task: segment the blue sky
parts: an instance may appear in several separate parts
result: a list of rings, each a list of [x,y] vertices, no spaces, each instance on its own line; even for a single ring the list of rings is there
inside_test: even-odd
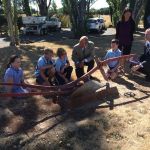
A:
[[[98,1],[94,3],[96,4],[93,4],[92,8],[98,9],[106,7],[108,7],[108,2],[107,4],[106,0],[96,0]],[[61,0],[55,0],[57,7],[60,8],[62,7],[61,2]]]

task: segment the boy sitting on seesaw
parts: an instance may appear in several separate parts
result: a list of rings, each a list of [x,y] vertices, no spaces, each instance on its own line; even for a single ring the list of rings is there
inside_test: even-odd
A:
[[[109,69],[107,71],[107,76],[108,78],[113,80],[114,79],[118,76],[119,71],[121,71],[120,68],[121,70],[120,62],[117,60],[115,61],[108,62],[108,65]],[[118,47],[119,43],[119,40],[115,39],[112,39],[111,44],[111,49],[107,51],[106,55],[105,55],[104,59],[107,59],[121,56],[122,52],[120,51]]]

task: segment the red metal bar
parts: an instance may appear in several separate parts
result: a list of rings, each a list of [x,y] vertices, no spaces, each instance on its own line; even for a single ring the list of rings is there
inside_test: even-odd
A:
[[[105,80],[108,81],[108,78],[103,67],[99,62],[100,62],[100,59],[99,58],[95,58],[95,61],[96,63],[99,68],[99,70]]]
[[[0,96],[3,97],[24,97],[38,95],[48,95],[52,96],[59,95],[59,96],[63,95],[67,95],[71,93],[73,91],[71,90],[67,91],[56,91],[42,92],[36,92],[22,93],[0,93]]]
[[[48,86],[38,85],[24,84],[20,84],[4,83],[0,83],[0,85],[4,85],[11,86],[15,85],[16,86],[20,86],[32,88],[43,90],[53,90],[55,91],[43,92],[38,92],[22,93],[0,93],[0,96],[3,97],[7,97],[11,96],[9,97],[18,96],[23,96],[40,95],[46,95],[50,94],[55,95],[62,95],[68,92],[69,93],[72,89],[73,91],[73,88],[77,86],[77,83],[87,78],[98,69],[100,69],[101,72],[101,67],[105,65],[109,62],[118,60],[125,59],[135,56],[135,54],[131,54],[129,55],[125,55],[118,57],[112,58],[102,61],[98,60],[97,62],[97,66],[96,66],[91,70],[87,73],[85,74],[81,77],[76,80],[66,84],[58,86]],[[102,72],[103,77],[104,76],[104,72]],[[106,80],[108,79],[103,78]]]
[[[38,85],[26,84],[22,84],[8,83],[0,83],[0,85],[1,85],[5,86],[3,85],[10,86],[19,86],[31,88],[35,89],[33,88],[43,90],[45,89],[50,90],[56,90],[60,89],[61,90],[65,89],[65,90],[73,87],[71,86],[65,87],[64,85],[56,86],[52,86]]]
[[[136,55],[135,54],[131,54],[129,55],[125,55],[117,57],[107,59],[103,61],[100,61],[100,64],[103,66],[107,64],[109,62],[123,59],[127,59],[132,57]]]

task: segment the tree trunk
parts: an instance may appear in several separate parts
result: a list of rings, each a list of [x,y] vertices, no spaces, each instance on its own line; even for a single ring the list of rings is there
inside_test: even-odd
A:
[[[24,11],[27,16],[31,16],[31,11],[29,5],[29,0],[23,0],[23,7]]]
[[[40,15],[43,16],[48,16],[48,10],[51,3],[51,0],[49,0],[49,4],[47,4],[47,0],[37,0],[38,5],[39,7]]]
[[[15,44],[18,45],[19,45],[19,38],[18,31],[19,33],[17,22],[18,18],[17,13],[17,0],[14,0],[14,30],[15,40]]]
[[[144,20],[144,28],[146,29],[150,27],[150,1],[148,0],[147,0],[145,6],[143,7],[145,7]]]
[[[133,12],[134,9],[134,5],[135,7],[136,0],[129,0],[129,7]]]
[[[72,28],[76,38],[78,38],[86,33],[85,26],[86,10],[86,0],[82,0],[78,2],[75,0],[69,0],[71,8],[71,14],[70,14],[71,16]]]
[[[6,2],[5,8],[6,16],[8,24],[8,26],[10,37],[11,42],[10,43],[11,46],[15,46],[15,37],[13,27],[13,18],[11,5],[11,1],[9,0],[4,1]]]
[[[78,5],[77,9],[78,11],[78,28],[79,34],[81,37],[84,33],[84,36],[86,32],[85,28],[86,30],[85,26],[86,14],[86,0],[81,0]]]
[[[133,12],[133,17],[135,21],[136,26],[138,26],[139,21],[141,16],[143,7],[146,1],[147,0],[136,0]]]
[[[120,12],[122,13],[123,10],[127,7],[128,1],[126,0],[121,0],[120,5]]]
[[[87,9],[86,7],[87,13],[87,17],[89,17],[90,7],[90,0],[87,0]]]
[[[40,4],[39,7],[40,15],[43,16],[48,16],[48,11],[47,4],[46,6],[44,2],[43,4]]]

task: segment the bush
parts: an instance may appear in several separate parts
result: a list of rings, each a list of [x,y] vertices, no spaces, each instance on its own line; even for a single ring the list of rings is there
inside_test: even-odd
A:
[[[71,27],[70,18],[68,15],[62,15],[61,17],[60,15],[61,24],[62,22],[62,27],[66,27],[64,28],[68,27],[67,28],[70,27]]]

